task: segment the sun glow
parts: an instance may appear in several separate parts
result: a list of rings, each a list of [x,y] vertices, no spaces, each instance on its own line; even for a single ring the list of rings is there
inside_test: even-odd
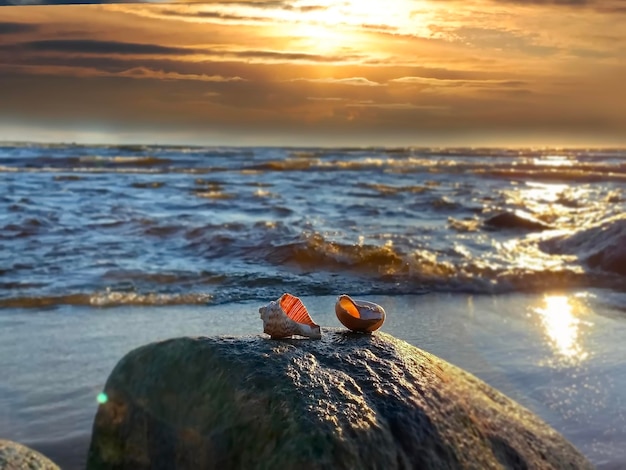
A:
[[[424,7],[424,2],[412,0],[395,0],[391,2],[382,2],[378,0],[347,0],[343,2],[337,2],[333,0],[317,1],[314,7],[307,6],[304,2],[296,2],[292,11],[300,12],[296,16],[306,21],[321,24],[332,27],[339,25],[368,26],[380,26],[398,28],[416,23],[412,19],[413,12],[420,12],[419,7]]]
[[[431,32],[425,26],[421,28],[423,16],[431,14],[431,9],[427,8],[426,2],[410,0],[397,0],[385,3],[378,0],[349,0],[342,2],[326,0],[316,2],[314,7],[303,2],[296,2],[292,9],[273,11],[273,19],[285,24],[285,33],[299,40],[311,50],[319,52],[327,52],[351,48],[358,49],[366,39],[361,33],[372,32],[379,32],[393,34],[421,34],[430,36]]]
[[[440,24],[446,8],[428,0],[395,0],[391,2],[383,2],[379,0],[347,0],[340,2],[332,0],[321,0],[314,2],[307,0],[294,0],[290,2],[269,2],[265,3],[245,2],[187,3],[182,7],[164,9],[158,5],[107,5],[106,10],[155,19],[214,25],[234,25],[255,30],[258,35],[267,37],[266,44],[273,44],[273,49],[289,52],[346,56],[355,51],[365,51],[369,53],[384,48],[387,41],[382,40],[377,34],[431,38],[440,37],[442,32],[432,28],[432,24]],[[216,49],[216,44],[203,42],[200,46]]]
[[[348,50],[353,39],[350,35],[343,31],[340,26],[332,26],[324,24],[305,23],[298,26],[295,31],[291,32],[300,45],[304,46],[307,51],[325,54],[335,52],[341,50]]]

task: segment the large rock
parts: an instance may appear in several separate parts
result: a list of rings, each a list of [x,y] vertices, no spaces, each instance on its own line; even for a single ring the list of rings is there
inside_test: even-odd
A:
[[[530,214],[523,211],[517,210],[518,211],[500,213],[489,218],[484,223],[485,227],[492,230],[508,230],[541,231],[552,229],[552,227],[536,218]]]
[[[15,442],[0,439],[0,470],[60,470],[58,466],[41,454],[27,447]]]
[[[364,335],[325,329],[322,340],[271,340],[263,337],[179,338],[145,346],[128,353],[117,365],[106,383],[107,402],[97,411],[88,460],[89,469],[198,469],[227,468],[318,469],[471,468],[568,469],[592,467],[568,441],[530,412],[470,374],[434,356],[386,334]]]
[[[573,233],[546,240],[540,243],[540,247],[545,251],[552,254],[567,254],[576,255],[588,268],[626,276],[626,215],[621,215],[607,219]]]

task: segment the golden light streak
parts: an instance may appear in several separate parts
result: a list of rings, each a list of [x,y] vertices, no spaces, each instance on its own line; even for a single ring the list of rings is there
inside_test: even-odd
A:
[[[572,160],[568,157],[563,155],[549,155],[542,157],[538,158],[534,158],[533,163],[538,166],[563,167],[572,166],[573,164]]]
[[[573,303],[571,299],[564,295],[549,295],[544,298],[544,302],[543,306],[535,308],[535,312],[540,315],[540,319],[546,335],[555,353],[559,356],[571,362],[579,363],[585,360],[589,354],[584,350],[580,340],[580,326],[582,322],[576,317]]]
[[[530,201],[535,204],[555,202],[559,199],[559,195],[565,190],[569,188],[569,185],[557,183],[544,183],[528,181],[525,188],[520,191],[520,201]]]

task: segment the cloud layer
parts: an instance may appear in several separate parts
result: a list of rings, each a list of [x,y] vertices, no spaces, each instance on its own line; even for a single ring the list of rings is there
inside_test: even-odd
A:
[[[626,33],[620,26],[626,17],[618,2],[610,0],[557,0],[551,1],[477,0],[460,3],[453,0],[394,0],[386,4],[353,0],[305,2],[296,0],[189,3],[183,4],[102,4],[71,6],[3,7],[0,35],[0,138],[3,123],[7,129],[60,129],[153,132],[156,137],[184,130],[200,143],[205,135],[222,135],[227,142],[238,143],[241,136],[267,142],[337,143],[344,144],[516,143],[584,141],[614,143],[624,139],[626,99],[621,91],[626,80]]]

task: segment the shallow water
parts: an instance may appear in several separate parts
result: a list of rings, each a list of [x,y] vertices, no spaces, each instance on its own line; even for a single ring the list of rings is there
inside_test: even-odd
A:
[[[0,372],[0,435],[39,448],[69,470],[83,465],[98,394],[115,363],[131,349],[151,341],[183,335],[260,334],[259,306],[287,291],[299,295],[322,326],[338,326],[333,307],[335,295],[345,292],[381,303],[390,314],[383,330],[463,367],[527,406],[571,440],[600,468],[626,468],[626,376],[624,335],[626,328],[626,152],[622,150],[390,149],[334,149],[218,148],[9,144],[0,147]]]

